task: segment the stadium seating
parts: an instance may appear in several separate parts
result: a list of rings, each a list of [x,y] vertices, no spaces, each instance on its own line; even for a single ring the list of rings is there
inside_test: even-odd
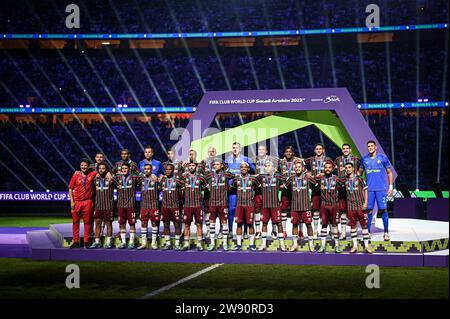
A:
[[[269,89],[321,87],[347,87],[356,103],[412,102],[423,96],[432,101],[447,101],[447,92],[443,88],[445,50],[443,41],[432,46],[422,45],[418,61],[416,57],[416,49],[408,42],[392,42],[389,49],[390,69],[387,64],[387,51],[385,43],[372,44],[368,47],[363,47],[361,64],[357,44],[335,42],[333,58],[320,46],[309,45],[308,55],[303,48],[278,47],[276,57],[272,47],[260,47],[249,50],[252,61],[244,48],[234,48],[220,49],[220,59],[211,48],[191,49],[191,59],[183,49],[160,51],[161,59],[154,51],[111,50],[109,55],[105,50],[77,51],[42,50],[38,52],[16,51],[12,53],[0,52],[0,67],[2,71],[2,79],[10,79],[4,86],[0,86],[0,107],[18,107],[19,103],[42,107],[103,106],[115,106],[119,104],[157,106],[163,104],[167,106],[196,106],[203,95],[202,85],[205,90],[224,90]],[[419,68],[420,79],[416,79],[416,64]],[[224,74],[219,63],[223,64]]]
[[[0,169],[0,190],[28,190],[19,180],[20,179],[30,188],[36,190],[45,190],[37,181],[41,181],[49,190],[63,190],[67,188],[66,184],[73,172],[71,166],[78,168],[80,158],[85,157],[84,150],[92,159],[98,149],[96,142],[112,162],[119,160],[120,147],[115,138],[125,147],[130,149],[133,160],[138,161],[143,158],[143,153],[138,142],[124,121],[112,121],[106,116],[109,127],[100,121],[87,122],[82,119],[83,127],[75,120],[66,124],[66,129],[59,124],[45,123],[38,123],[42,131],[33,124],[23,122],[18,119],[11,122],[0,121],[0,138],[10,151],[2,147],[2,162],[13,170],[17,178],[5,169]],[[368,123],[396,168],[398,175],[397,184],[406,183],[410,189],[415,189],[416,173],[416,112],[393,111],[393,139],[394,153],[392,157],[390,129],[390,117],[385,113],[367,115]],[[437,180],[437,142],[439,138],[439,128],[441,117],[440,111],[421,110],[419,120],[419,137],[421,147],[419,151],[419,189],[431,189],[431,184]],[[339,148],[324,136],[314,127],[308,127],[297,132],[300,145],[296,145],[294,132],[279,136],[279,152],[281,157],[283,148],[288,145],[293,145],[299,155],[306,157],[313,154],[314,144],[323,140],[326,146],[327,155],[334,158],[339,155]],[[159,143],[149,124],[144,121],[130,120],[129,124],[143,146],[149,144],[153,146],[156,159],[166,160],[163,147]],[[170,148],[176,142],[170,140],[171,124],[166,120],[153,117],[150,123],[166,148]],[[448,151],[445,147],[442,151],[441,176],[441,185],[448,190]],[[236,114],[218,119],[222,129],[239,125],[239,118]],[[172,124],[176,127],[186,127],[188,119],[175,117]],[[259,115],[243,114],[242,117],[245,122],[255,120]],[[448,130],[444,129],[443,136],[443,146],[448,142]],[[72,137],[78,141],[83,150],[73,141]],[[94,143],[85,130],[93,137]],[[35,179],[25,168],[31,171]],[[111,136],[110,129],[116,136]],[[69,130],[73,136],[68,135]],[[28,147],[16,147],[22,145]],[[55,171],[61,175],[61,179]],[[16,129],[20,130],[20,135]]]
[[[209,0],[192,1],[188,0],[154,0],[150,2],[117,0],[111,1],[80,1],[81,29],[67,29],[65,25],[65,6],[74,2],[67,0],[62,1],[44,0],[37,1],[17,0],[3,0],[1,6],[0,33],[133,33],[229,31],[282,30],[305,28],[347,27],[365,26],[365,9],[368,4],[377,3],[381,10],[381,25],[442,23],[448,21],[448,2],[444,0],[422,0],[418,1],[364,0],[357,1],[351,0],[332,1],[296,0],[279,1],[273,0],[231,1]]]

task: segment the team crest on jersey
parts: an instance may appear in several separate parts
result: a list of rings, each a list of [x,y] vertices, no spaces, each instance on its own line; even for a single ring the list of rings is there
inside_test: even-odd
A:
[[[110,182],[107,180],[105,180],[105,182],[103,186],[103,189],[108,189],[110,185]],[[98,180],[97,179],[95,183],[96,187],[97,190],[101,188],[100,181]]]

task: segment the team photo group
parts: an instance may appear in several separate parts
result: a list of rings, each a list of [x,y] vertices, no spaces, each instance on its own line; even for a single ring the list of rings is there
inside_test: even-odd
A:
[[[375,215],[374,206],[382,217],[385,241],[390,241],[386,200],[393,195],[393,176],[389,159],[383,154],[377,152],[376,141],[367,141],[367,154],[361,158],[352,154],[351,145],[345,144],[341,145],[342,155],[335,159],[325,156],[325,146],[319,142],[315,146],[313,156],[306,158],[297,157],[294,147],[288,146],[284,149],[284,158],[279,158],[269,155],[266,145],[258,145],[257,156],[250,158],[243,155],[240,143],[236,142],[231,146],[230,154],[223,158],[217,155],[216,147],[209,147],[207,157],[199,161],[195,150],[189,150],[189,158],[183,161],[177,161],[173,150],[167,151],[167,160],[163,162],[156,160],[151,146],[144,147],[144,159],[138,163],[132,161],[130,152],[125,148],[120,152],[121,159],[111,167],[102,151],[95,154],[95,164],[86,159],[80,160],[80,170],[74,173],[69,184],[69,192],[73,229],[73,241],[69,248],[163,249],[190,250],[191,225],[194,221],[196,228],[196,250],[216,250],[216,240],[222,239],[222,249],[227,252],[234,233],[236,237],[235,251],[243,250],[243,240],[248,238],[250,251],[267,251],[268,226],[271,222],[273,240],[278,240],[280,251],[298,251],[300,240],[307,240],[310,252],[316,252],[314,240],[320,239],[319,253],[325,253],[328,235],[334,242],[334,251],[341,254],[340,240],[346,240],[348,225],[353,246],[350,253],[358,253],[358,222],[361,230],[364,253],[372,253],[369,244],[371,227],[374,223]],[[120,233],[113,233],[113,219],[117,214]],[[82,219],[84,227],[83,245],[80,242],[80,223]],[[136,224],[138,216],[141,224],[139,241],[136,234]],[[284,240],[292,235],[292,244],[288,248]],[[164,227],[160,235],[160,226],[161,221]],[[256,247],[255,240],[260,240],[260,245]],[[140,207],[136,204],[140,195]],[[127,224],[129,228],[129,235],[127,239]],[[115,246],[116,237],[120,239]]]

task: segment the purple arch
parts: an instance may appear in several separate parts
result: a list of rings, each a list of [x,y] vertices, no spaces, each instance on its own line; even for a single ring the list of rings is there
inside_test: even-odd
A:
[[[335,111],[341,121],[361,154],[367,154],[367,141],[372,140],[376,141],[378,146],[378,152],[387,155],[365,120],[348,91],[346,88],[319,88],[317,89],[297,89],[275,90],[253,90],[231,91],[210,91],[205,93],[202,98],[186,129],[182,135],[182,140],[189,140],[190,144],[194,139],[194,121],[201,121],[201,126],[209,127],[218,113],[248,112],[295,111],[330,110]],[[256,100],[265,101],[270,100],[270,103],[256,103]],[[220,104],[220,101],[230,101],[230,104]],[[397,174],[393,167],[393,176],[395,181]],[[231,105],[231,101],[236,101],[232,104]]]

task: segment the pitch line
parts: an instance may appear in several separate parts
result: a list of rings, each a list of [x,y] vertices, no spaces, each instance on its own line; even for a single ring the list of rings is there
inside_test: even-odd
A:
[[[138,299],[148,299],[153,297],[177,286],[195,278],[205,273],[210,271],[223,265],[223,263],[219,264],[215,264],[199,271],[186,277],[179,280],[171,284],[165,286],[152,292],[146,294]]]

